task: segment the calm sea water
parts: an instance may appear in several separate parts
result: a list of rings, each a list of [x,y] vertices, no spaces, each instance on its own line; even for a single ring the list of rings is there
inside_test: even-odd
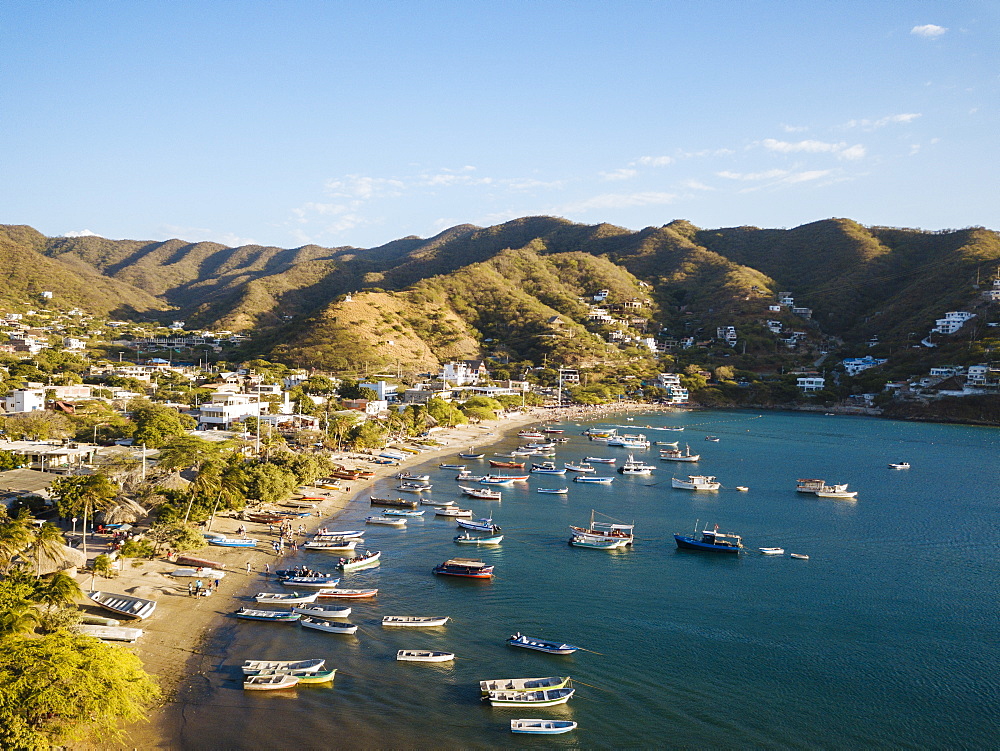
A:
[[[369,526],[365,546],[383,551],[381,567],[344,575],[341,587],[378,586],[378,598],[353,604],[357,637],[323,634],[284,624],[232,621],[215,636],[206,676],[185,690],[183,748],[469,748],[518,747],[653,748],[996,748],[1000,723],[1000,629],[997,570],[1000,529],[1000,430],[791,413],[700,412],[642,415],[620,425],[656,440],[688,442],[703,458],[696,466],[657,462],[657,447],[637,453],[660,467],[651,477],[617,477],[611,486],[586,486],[544,474],[503,493],[503,502],[460,500],[503,526],[505,539],[498,549],[454,544],[455,524],[429,514],[400,530]],[[297,659],[323,656],[338,671],[335,683],[267,694],[241,691],[239,665],[246,658]],[[568,705],[546,709],[495,710],[479,700],[480,679],[572,675],[578,692]],[[634,548],[613,553],[568,547],[568,525],[587,523],[591,509],[637,525]],[[697,523],[742,535],[749,553],[736,557],[677,551],[671,534],[691,531]],[[431,567],[452,556],[479,557],[497,565],[493,582],[434,577]],[[563,424],[570,442],[560,448],[556,462],[628,454],[581,437],[585,424]],[[554,737],[512,736],[509,719],[534,716],[576,720],[578,731]],[[572,642],[587,649],[562,658],[510,647],[503,642],[513,632]],[[847,483],[860,494],[855,502],[821,499],[793,490],[800,476]],[[452,616],[447,627],[426,630],[382,629],[385,614]],[[723,490],[700,494],[670,488],[671,472],[717,474]],[[434,665],[395,662],[400,647],[455,651],[454,664]],[[430,466],[435,499],[461,499],[453,473]],[[358,528],[370,510],[363,505],[337,520],[336,528]],[[809,561],[755,554],[768,545],[811,556]],[[300,553],[291,560],[322,569],[327,553]],[[537,494],[535,488],[567,485],[569,496]],[[888,470],[889,461],[910,461],[910,470]],[[508,451],[517,441],[506,439],[487,451]],[[655,430],[668,425],[686,427],[684,433]]]

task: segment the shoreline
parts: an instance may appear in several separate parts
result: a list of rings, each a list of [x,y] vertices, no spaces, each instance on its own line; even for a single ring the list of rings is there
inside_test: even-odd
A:
[[[130,648],[141,658],[145,669],[155,676],[163,694],[159,704],[151,708],[148,721],[127,726],[127,736],[118,748],[176,748],[179,730],[184,726],[183,709],[188,702],[195,700],[205,676],[222,656],[209,651],[214,639],[234,624],[230,614],[246,602],[245,597],[261,590],[263,565],[276,569],[283,557],[270,549],[267,525],[239,520],[236,516],[217,516],[212,530],[233,535],[241,524],[248,526],[248,535],[262,540],[266,544],[251,549],[204,548],[191,554],[224,562],[226,575],[212,596],[194,598],[187,596],[187,582],[164,575],[180,565],[163,559],[155,559],[123,571],[116,579],[96,581],[95,586],[157,599],[157,611],[149,621],[131,624],[144,628],[144,636]],[[533,408],[483,425],[465,425],[440,431],[431,437],[443,445],[411,456],[395,465],[365,465],[376,474],[369,480],[351,482],[348,490],[336,492],[307,487],[304,494],[327,497],[317,504],[313,515],[293,523],[305,525],[307,537],[368,496],[374,483],[413,466],[453,454],[472,445],[483,447],[493,445],[519,429],[549,421],[591,420],[616,413],[666,411],[662,406],[631,402],[619,404],[558,409]],[[333,455],[334,461],[352,462],[345,453]],[[108,746],[83,745],[79,748],[104,748]],[[253,571],[249,575],[245,567],[249,563]]]

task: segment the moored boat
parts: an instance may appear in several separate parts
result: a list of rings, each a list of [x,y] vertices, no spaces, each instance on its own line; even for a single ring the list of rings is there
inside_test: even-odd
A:
[[[525,462],[507,461],[503,461],[489,460],[489,464],[491,467],[507,469],[523,469],[525,466]]]
[[[255,598],[256,602],[264,604],[278,604],[297,605],[311,603],[317,599],[318,593],[303,594],[295,593],[273,593],[264,592],[256,594]]]
[[[317,672],[325,666],[325,659],[310,659],[308,660],[287,661],[265,660],[245,660],[242,666],[242,672],[246,675],[256,675],[263,671],[280,672],[302,671],[307,672]]]
[[[573,479],[574,482],[582,483],[601,484],[611,484],[615,478],[613,476],[607,477],[577,474]]]
[[[436,662],[446,662],[455,660],[455,654],[448,652],[417,650],[398,650],[396,658],[399,661]]]
[[[399,498],[394,499],[377,497],[372,496],[369,500],[371,506],[376,506],[417,509],[419,501]]]
[[[689,445],[686,445],[683,453],[679,448],[660,450],[660,461],[685,462],[693,463],[700,460],[700,454],[691,454]]]
[[[455,576],[466,578],[488,579],[493,577],[494,566],[477,559],[461,558],[452,558],[434,567],[433,574]]]
[[[317,576],[293,576],[281,578],[279,581],[283,586],[303,588],[310,588],[319,589],[335,587],[339,582],[339,578],[326,575],[321,575]]]
[[[289,611],[280,611],[256,609],[242,607],[234,613],[237,617],[243,619],[279,622],[295,622],[301,618],[300,614]]]
[[[490,692],[486,698],[492,706],[505,707],[520,707],[529,706],[536,707],[553,706],[566,703],[576,693],[574,688],[564,687],[566,688],[523,692]]]
[[[408,616],[397,616],[385,615],[382,620],[382,625],[386,627],[433,627],[445,625],[450,618],[448,617],[430,617]]]
[[[298,677],[286,674],[274,674],[272,675],[249,675],[244,678],[243,687],[246,690],[278,690],[291,688],[297,685],[299,681]]]
[[[331,588],[319,590],[319,598],[352,599],[362,599],[377,596],[378,588],[360,589],[348,589]]]
[[[334,618],[347,618],[351,613],[353,608],[346,606],[338,606],[315,603],[311,603],[292,607],[292,611],[300,614],[304,616],[316,617],[325,619]]]
[[[571,644],[525,636],[519,632],[514,634],[506,640],[509,645],[519,647],[540,651],[551,654],[567,655],[577,651],[579,647]]]
[[[805,554],[801,554],[793,553],[791,555],[790,553],[790,558],[796,559],[799,560],[808,560],[809,556]]]
[[[454,542],[462,544],[471,544],[494,545],[500,544],[503,539],[504,535],[494,535],[483,537],[475,537],[466,532],[455,537]]]
[[[606,458],[589,456],[585,458],[585,462],[590,463],[610,464],[614,464],[617,462],[617,458]]]
[[[623,547],[627,544],[624,539],[620,540],[593,537],[581,535],[573,535],[569,540],[569,544],[574,546],[595,549],[608,550],[612,550]]]
[[[303,548],[307,550],[315,550],[337,553],[352,552],[358,543],[358,539],[350,539],[348,540],[313,540],[304,544]]]
[[[581,473],[595,473],[596,469],[591,463],[577,463],[565,462],[564,467],[569,471]]]
[[[327,670],[323,670],[314,672],[304,671],[283,671],[279,670],[271,671],[263,671],[257,675],[258,677],[283,675],[297,678],[299,684],[310,684],[332,682],[338,669],[334,668]]]
[[[414,518],[423,516],[427,511],[425,510],[401,509],[387,509],[382,516],[399,517]]]
[[[621,467],[618,467],[617,471],[622,474],[627,475],[649,475],[657,468],[640,460],[636,460],[631,453]]]
[[[674,489],[684,489],[698,491],[716,491],[721,487],[721,483],[717,482],[714,476],[688,476],[687,480],[680,479],[675,477],[671,478],[671,484]]]
[[[347,634],[354,634],[358,629],[358,625],[347,623],[341,623],[325,620],[321,618],[310,616],[303,616],[300,621],[301,626],[330,633]]]
[[[891,463],[887,466],[893,469],[909,469],[911,465],[907,462],[903,461],[904,462],[898,462]]]
[[[437,508],[435,510],[435,515],[439,516],[455,518],[470,518],[474,515],[471,509],[463,509],[452,506]]]
[[[570,681],[570,677],[557,677],[525,678],[495,679],[480,681],[481,694],[485,696],[491,692],[508,691],[522,691],[556,689],[566,687]]]
[[[537,488],[536,491],[537,493],[550,494],[568,494],[569,488],[567,487],[560,488]]]
[[[155,601],[127,595],[98,591],[92,591],[87,594],[90,600],[105,609],[131,619],[146,619],[152,615],[156,607]]]
[[[536,734],[552,735],[569,732],[576,729],[578,725],[576,721],[541,719],[511,719],[511,733]]]
[[[485,533],[493,534],[500,531],[501,527],[493,523],[491,518],[483,518],[473,521],[466,521],[460,518],[456,519],[456,523],[462,528]]]
[[[442,463],[438,465],[439,468],[448,470],[465,471],[467,467],[466,465],[452,464]]]
[[[428,483],[406,482],[401,482],[396,486],[396,490],[403,492],[419,493],[428,492],[432,489],[432,485]]]
[[[764,555],[774,556],[783,555],[785,551],[783,548],[775,547],[762,547],[757,549]]]
[[[344,571],[348,571],[375,564],[380,561],[381,551],[367,551],[363,554],[347,559],[343,559],[338,563],[338,567]]]
[[[482,500],[502,500],[502,491],[490,489],[491,488],[473,488],[465,486],[460,486],[460,488],[465,495]]]
[[[700,538],[690,535],[673,534],[678,549],[736,554],[742,549],[742,538],[738,535],[718,532],[718,525],[712,530],[703,530]]]
[[[832,486],[825,486],[815,492],[816,497],[850,500],[855,499],[859,492],[855,491],[847,491],[847,484]]]
[[[469,460],[476,460],[484,458],[484,453],[478,452],[471,450],[467,452],[460,452],[458,455],[459,458]]]
[[[407,523],[405,518],[396,518],[384,516],[370,516],[366,518],[366,524],[381,525],[400,527],[404,527]]]

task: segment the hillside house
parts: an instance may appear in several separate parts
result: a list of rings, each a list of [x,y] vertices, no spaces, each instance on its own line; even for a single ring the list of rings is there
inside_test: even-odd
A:
[[[800,316],[806,319],[811,319],[813,312],[811,308],[805,307],[792,307],[792,313]]]
[[[592,298],[594,302],[604,302],[610,294],[610,290],[606,289],[603,289],[594,294]]]
[[[794,298],[791,292],[779,292],[778,299],[779,304],[790,307],[794,307]]]
[[[982,297],[992,302],[1000,302],[1000,279],[993,280],[992,288],[982,292]]]
[[[200,429],[217,430],[230,430],[234,424],[242,421],[247,417],[260,417],[268,412],[269,405],[267,401],[262,401],[260,395],[256,394],[217,392],[211,396],[211,401],[201,405],[199,424]]]
[[[825,387],[825,377],[819,376],[806,376],[797,378],[797,387],[805,393],[813,392],[823,390]]]
[[[966,322],[976,315],[972,313],[963,311],[952,311],[946,313],[944,318],[937,319],[935,327],[932,329],[932,333],[953,334],[959,330]]]
[[[870,356],[866,356],[862,358],[848,358],[841,361],[848,376],[854,376],[863,371],[886,363],[888,359],[880,358],[875,358]]]
[[[29,389],[19,389],[11,391],[8,395],[4,397],[4,408],[7,413],[23,413],[44,410],[45,404],[45,390],[41,388],[33,388]]]
[[[398,385],[385,382],[381,380],[377,382],[363,382],[358,384],[359,387],[372,389],[376,394],[378,400],[389,402],[398,400]]]
[[[737,333],[734,326],[724,326],[720,327],[717,327],[717,331],[716,338],[723,341],[731,347],[735,347],[737,342]]]

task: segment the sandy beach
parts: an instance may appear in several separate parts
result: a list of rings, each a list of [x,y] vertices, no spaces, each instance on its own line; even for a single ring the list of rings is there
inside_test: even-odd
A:
[[[206,651],[213,631],[231,623],[230,614],[246,603],[245,597],[267,588],[261,575],[268,564],[272,570],[280,566],[281,557],[274,552],[269,543],[277,536],[268,532],[268,525],[240,520],[235,516],[217,516],[211,530],[234,536],[241,525],[247,526],[247,535],[261,540],[263,544],[251,549],[207,547],[191,554],[225,564],[226,576],[220,580],[217,591],[206,597],[188,596],[188,579],[174,579],[168,573],[183,566],[165,559],[140,562],[137,567],[130,564],[113,580],[98,580],[93,588],[156,599],[158,608],[152,617],[138,624],[146,633],[135,645],[127,646],[141,658],[147,671],[155,675],[164,695],[161,705],[152,711],[148,722],[128,727],[128,740],[117,748],[173,748],[177,729],[183,722],[183,707],[199,690],[198,681],[190,678],[204,674],[211,664],[226,657]],[[334,459],[350,466],[362,466],[375,472],[374,479],[349,483],[342,492],[303,487],[303,495],[326,499],[316,504],[312,516],[294,521],[296,530],[302,523],[306,534],[297,538],[301,541],[366,495],[375,481],[390,476],[410,466],[453,454],[472,446],[485,447],[502,439],[506,433],[546,421],[588,420],[619,412],[657,410],[657,406],[628,403],[600,408],[532,409],[479,425],[465,425],[436,432],[433,437],[440,447],[418,453],[396,465],[375,465],[354,458],[360,454],[335,455]],[[89,590],[90,576],[81,574],[81,585]]]

